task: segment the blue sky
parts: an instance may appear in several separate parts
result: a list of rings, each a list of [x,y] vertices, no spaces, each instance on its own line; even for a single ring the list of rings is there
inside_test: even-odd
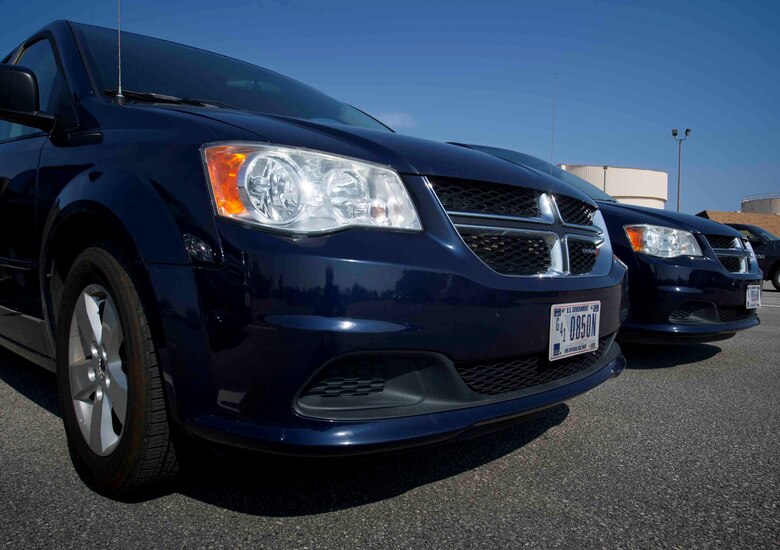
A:
[[[512,148],[549,159],[553,81],[558,78],[558,94],[554,162],[561,163],[627,166],[661,169],[669,173],[669,208],[675,208],[677,149],[669,131],[674,127],[694,129],[683,150],[683,211],[694,213],[703,209],[738,210],[740,196],[780,191],[780,2],[661,1],[631,2],[548,1],[535,3],[486,1],[405,2],[269,0],[243,1],[123,0],[123,29],[186,43],[256,63],[294,77],[384,119],[402,133],[438,140],[458,140]],[[4,53],[52,19],[67,19],[107,26],[115,25],[115,3],[78,0],[26,0],[5,6],[0,51]]]

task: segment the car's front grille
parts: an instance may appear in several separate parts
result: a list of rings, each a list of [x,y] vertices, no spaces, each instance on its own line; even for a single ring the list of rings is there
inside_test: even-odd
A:
[[[599,247],[592,241],[580,239],[572,239],[568,239],[569,270],[572,275],[579,275],[588,273],[594,269],[599,252]]]
[[[303,395],[329,398],[334,397],[353,397],[364,396],[383,391],[387,380],[387,374],[385,364],[380,361],[365,359],[357,359],[337,364],[324,370],[322,374],[309,385]]]
[[[531,189],[507,184],[437,177],[428,177],[429,188],[433,191],[467,246],[483,263],[499,274],[510,276],[557,276],[606,274],[609,264],[599,259],[605,239],[602,228],[593,226],[597,208],[577,199],[563,195],[552,195]]]
[[[520,233],[510,233],[470,228],[466,229],[460,228],[461,236],[470,249],[484,262],[495,271],[504,275],[527,276],[543,274],[547,273],[551,266],[550,245],[545,239]]]
[[[545,239],[516,233],[503,233],[494,231],[469,229],[460,231],[462,239],[474,253],[493,270],[504,275],[541,275],[548,272],[552,263],[550,252],[550,246]]]
[[[602,357],[607,350],[612,340],[612,335],[599,338],[599,348],[595,351],[551,362],[543,354],[526,356],[495,361],[462,363],[456,365],[456,369],[468,387],[477,394],[492,395],[513,392],[548,383],[579,374],[594,366]]]
[[[736,273],[745,272],[743,262],[744,258],[740,256],[723,255],[719,255],[718,257],[721,263],[726,270],[732,273]]]
[[[733,237],[724,236],[716,235],[705,235],[706,240],[713,249],[739,249],[739,240]]]
[[[597,211],[596,208],[586,203],[573,198],[561,195],[556,195],[555,199],[562,219],[565,223],[570,224],[589,226],[593,225],[594,218]]]
[[[540,202],[541,192],[526,188],[500,184],[444,178],[429,178],[431,186],[447,212],[458,212],[475,214],[507,216],[532,219],[541,217],[541,209]]]
[[[744,307],[738,306],[735,307],[731,306],[718,306],[717,309],[719,319],[723,322],[735,322],[749,319],[755,315],[755,310],[749,310]]]

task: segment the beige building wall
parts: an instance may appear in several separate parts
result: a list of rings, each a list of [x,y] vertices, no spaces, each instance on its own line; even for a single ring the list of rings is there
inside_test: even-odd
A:
[[[584,179],[612,196],[622,203],[663,209],[667,200],[668,176],[666,172],[654,170],[606,166],[582,165],[560,164],[561,168]]]
[[[741,200],[741,211],[748,213],[780,214],[780,193],[776,194],[754,197],[747,197]]]

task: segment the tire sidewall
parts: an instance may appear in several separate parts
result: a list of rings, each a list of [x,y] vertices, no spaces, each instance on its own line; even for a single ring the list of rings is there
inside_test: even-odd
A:
[[[146,422],[144,417],[147,381],[146,352],[139,319],[138,299],[129,276],[118,259],[110,252],[102,248],[89,248],[76,259],[64,285],[59,311],[55,337],[56,341],[57,379],[59,398],[71,457],[78,473],[86,483],[103,491],[118,492],[129,477],[141,451]],[[107,456],[100,456],[92,451],[82,435],[71,398],[68,355],[69,337],[74,308],[83,290],[91,284],[100,284],[109,293],[117,310],[123,333],[122,361],[125,366],[128,383],[127,410],[123,430],[117,447]]]

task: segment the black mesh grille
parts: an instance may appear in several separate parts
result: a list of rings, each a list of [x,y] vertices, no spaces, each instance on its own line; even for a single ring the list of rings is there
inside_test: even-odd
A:
[[[441,203],[448,212],[464,212],[491,215],[499,215],[529,218],[537,218],[541,216],[541,211],[539,201],[541,193],[535,190],[508,185],[440,178],[430,178],[430,182]]]
[[[555,198],[561,217],[565,223],[589,226],[593,224],[593,219],[597,210],[596,208],[576,199],[558,194]]]
[[[359,359],[338,364],[328,369],[318,378],[312,382],[303,395],[307,396],[338,397],[363,396],[383,391],[387,380],[387,374],[384,362],[367,359]]]
[[[599,251],[598,247],[593,242],[583,240],[570,238],[568,241],[569,263],[570,274],[577,275],[589,273],[595,266]]]
[[[676,309],[672,311],[669,316],[669,321],[672,323],[686,323],[694,313],[701,312],[703,308],[707,308],[709,303],[693,302],[685,302]],[[710,309],[711,305],[709,305]]]
[[[717,235],[706,235],[705,237],[708,242],[712,248],[729,249],[733,249],[737,248],[736,241],[734,237],[723,236]]]
[[[736,256],[718,256],[719,260],[726,270],[730,272],[735,273],[742,271],[742,257]]]
[[[669,322],[675,324],[697,324],[711,322],[714,309],[714,304],[711,302],[704,302],[690,301],[682,304],[670,313],[669,318]]]
[[[687,321],[691,316],[692,312],[682,308],[673,311],[669,316],[669,323],[683,323]]]
[[[550,245],[542,238],[512,233],[500,233],[488,231],[470,230],[461,229],[461,235],[464,241],[475,254],[492,269],[504,275],[516,275],[527,276],[547,273],[551,265]]]
[[[743,307],[733,307],[719,306],[717,308],[719,319],[723,322],[732,322],[744,320],[751,318],[755,314],[754,310],[749,310]]]
[[[599,339],[599,347],[596,351],[550,362],[545,355],[528,356],[500,361],[457,364],[456,368],[467,386],[476,393],[490,395],[512,392],[562,379],[582,372],[595,365],[604,354],[611,339],[611,335]]]

